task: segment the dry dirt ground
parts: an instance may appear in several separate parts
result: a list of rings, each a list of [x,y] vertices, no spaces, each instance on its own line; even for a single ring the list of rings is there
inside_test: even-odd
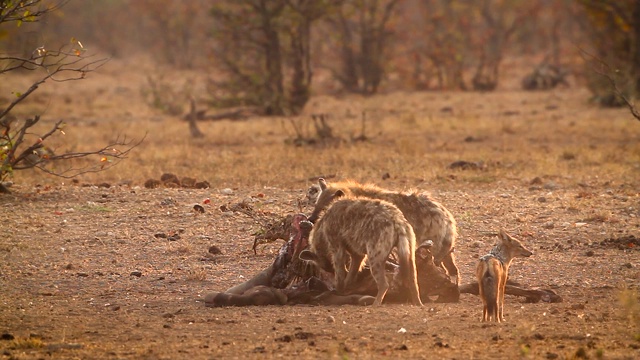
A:
[[[527,166],[508,171],[489,169],[479,175],[467,175],[475,170],[453,170],[439,164],[431,177],[418,181],[393,174],[392,179],[369,178],[380,185],[399,190],[414,186],[429,191],[456,216],[460,235],[456,250],[463,284],[472,280],[477,258],[489,251],[501,226],[520,238],[535,253],[531,258],[515,260],[510,277],[528,288],[551,288],[564,298],[563,303],[522,303],[517,297],[506,297],[505,324],[481,323],[482,304],[477,296],[463,294],[459,303],[368,307],[346,306],[276,306],[233,308],[206,308],[201,300],[208,292],[224,290],[251,277],[272,262],[281,243],[266,244],[253,253],[253,234],[261,225],[243,213],[221,211],[219,207],[244,201],[264,213],[284,215],[300,211],[299,203],[310,181],[292,183],[285,172],[260,174],[273,180],[252,185],[245,175],[229,192],[216,185],[209,189],[143,188],[144,179],[132,174],[153,164],[138,162],[116,176],[105,173],[111,187],[91,186],[99,181],[66,182],[39,180],[39,184],[16,181],[11,195],[0,195],[0,359],[166,359],[269,358],[433,358],[453,359],[516,358],[549,359],[583,358],[640,359],[640,307],[637,293],[640,282],[640,206],[638,132],[640,126],[621,109],[615,121],[632,124],[607,141],[616,144],[623,137],[628,153],[608,158],[629,168],[619,180],[599,171],[609,164],[606,157],[575,169],[581,174],[572,176],[569,164],[565,175],[544,176],[545,170],[535,169],[541,176],[516,175]],[[527,130],[546,131],[544,146],[550,152],[570,141],[573,150],[587,147],[602,134],[568,138],[555,137],[555,122],[578,123],[573,129],[580,128],[580,118],[570,118],[576,108],[564,109],[564,119],[532,114],[538,122],[527,126],[483,121],[483,133],[506,132],[526,143]],[[464,133],[451,125],[461,145],[435,144],[432,153],[449,153],[442,161],[454,161],[458,147],[488,147],[492,142],[462,141]],[[505,104],[516,96],[527,99],[530,95],[501,92],[487,95],[460,94],[464,102]],[[534,97],[560,105],[572,96],[563,91]],[[428,94],[429,100],[456,99],[458,94]],[[577,150],[559,154],[570,164]],[[439,105],[431,112],[447,115],[451,112]],[[204,214],[192,211],[196,202],[205,208]],[[475,107],[469,106],[464,113],[472,119]],[[338,177],[349,178],[355,176],[342,169]],[[121,177],[133,179],[129,184],[117,184]],[[613,113],[604,111],[594,116],[608,117]],[[566,171],[550,168],[551,173]],[[305,176],[320,175],[306,171]]]

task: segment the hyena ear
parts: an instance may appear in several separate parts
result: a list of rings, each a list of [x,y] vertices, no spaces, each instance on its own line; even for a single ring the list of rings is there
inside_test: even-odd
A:
[[[325,179],[324,178],[320,178],[318,179],[318,183],[319,185],[321,190],[323,191],[327,189],[327,184]]]
[[[334,194],[334,198],[338,198],[344,196],[345,196],[345,195],[344,191],[340,190],[337,190]]]
[[[318,257],[317,254],[316,254],[311,251],[307,249],[305,249],[299,254],[299,258],[302,260],[308,261],[317,262]]]

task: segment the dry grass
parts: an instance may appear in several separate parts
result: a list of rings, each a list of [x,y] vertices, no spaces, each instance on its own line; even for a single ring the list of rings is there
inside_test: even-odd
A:
[[[640,144],[637,133],[640,126],[626,110],[601,110],[585,104],[589,95],[586,90],[567,89],[550,92],[506,92],[482,95],[471,93],[398,93],[364,98],[350,95],[339,99],[323,96],[312,99],[303,115],[293,120],[308,134],[313,134],[310,113],[327,113],[335,134],[346,140],[338,145],[296,147],[287,142],[296,136],[291,121],[283,118],[256,118],[242,122],[219,121],[200,124],[207,138],[193,139],[189,137],[186,123],[176,117],[169,117],[144,105],[139,92],[144,80],[109,88],[108,81],[99,86],[91,77],[75,87],[55,87],[43,91],[37,98],[27,103],[20,111],[32,111],[40,105],[44,114],[43,129],[62,116],[70,122],[65,135],[58,136],[50,146],[58,151],[88,149],[113,140],[120,135],[138,139],[146,135],[144,143],[126,160],[110,171],[82,176],[80,181],[92,183],[130,181],[138,185],[165,172],[207,180],[215,187],[233,187],[249,185],[304,187],[309,177],[331,174],[366,181],[380,181],[383,174],[388,173],[391,179],[410,186],[435,183],[443,185],[451,181],[491,185],[506,178],[528,181],[538,176],[566,183],[613,182],[634,182],[640,171]],[[15,174],[15,182],[30,184],[65,181],[30,171]],[[457,171],[447,169],[448,165],[456,160],[481,161],[487,166],[483,171]],[[362,111],[367,113],[366,134],[370,141],[353,143],[348,139],[360,133]],[[105,78],[95,74],[103,83]]]

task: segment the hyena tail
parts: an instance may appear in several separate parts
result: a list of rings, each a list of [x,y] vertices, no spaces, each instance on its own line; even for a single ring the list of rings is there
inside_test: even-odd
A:
[[[407,224],[403,224],[402,226],[398,225],[396,227],[397,244],[398,250],[400,276],[403,284],[409,292],[409,298],[412,304],[422,306],[422,303],[420,298],[417,277],[417,273],[415,263],[415,235],[411,226]]]

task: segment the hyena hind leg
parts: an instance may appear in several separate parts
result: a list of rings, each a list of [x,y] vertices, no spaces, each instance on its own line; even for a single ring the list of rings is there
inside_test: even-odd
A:
[[[371,272],[374,279],[378,288],[378,292],[375,300],[373,305],[381,305],[384,298],[389,288],[389,284],[386,275],[385,266],[384,262],[377,262],[371,261],[370,266]]]

